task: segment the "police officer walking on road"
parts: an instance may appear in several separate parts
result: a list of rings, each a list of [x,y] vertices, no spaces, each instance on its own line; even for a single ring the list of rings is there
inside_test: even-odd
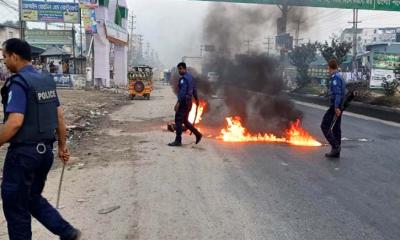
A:
[[[31,223],[31,215],[54,234],[59,236],[61,240],[73,240],[80,239],[80,232],[63,219],[59,212],[41,195],[44,187],[46,178],[54,160],[53,147],[55,140],[55,131],[57,131],[59,156],[65,165],[70,156],[66,143],[66,130],[63,113],[57,94],[56,86],[50,75],[42,75],[35,71],[31,63],[31,48],[27,42],[17,39],[10,39],[3,43],[3,55],[6,67],[15,74],[8,79],[1,91],[2,101],[4,108],[4,124],[0,125],[0,146],[8,142],[10,143],[5,160],[3,172],[3,179],[1,187],[1,194],[3,202],[3,209],[7,222],[10,240],[32,240]]]
[[[336,59],[331,59],[328,64],[328,71],[331,76],[330,87],[329,91],[330,97],[330,106],[324,116],[321,124],[321,128],[324,135],[328,141],[332,148],[331,152],[324,155],[328,158],[339,158],[341,150],[341,123],[344,100],[346,92],[346,84],[338,71],[338,65]]]
[[[202,134],[190,123],[188,119],[192,106],[192,98],[194,98],[198,107],[199,103],[199,99],[197,94],[197,90],[192,76],[187,70],[186,63],[182,62],[177,65],[179,74],[181,77],[179,80],[179,85],[178,100],[175,106],[175,113],[176,137],[175,141],[168,144],[170,146],[182,146],[182,134],[183,130],[182,125],[183,123],[196,137],[196,145],[200,142],[202,138]]]

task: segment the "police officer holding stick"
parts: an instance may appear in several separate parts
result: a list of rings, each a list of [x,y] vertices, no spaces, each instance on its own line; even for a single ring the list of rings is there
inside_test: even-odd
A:
[[[70,157],[66,142],[66,129],[63,112],[57,94],[55,83],[50,75],[43,75],[38,73],[31,64],[31,48],[27,42],[17,39],[10,39],[3,43],[3,55],[6,67],[15,74],[8,79],[1,91],[2,101],[4,108],[4,123],[0,127],[0,146],[10,142],[4,165],[1,192],[4,214],[7,220],[8,230],[10,240],[32,240],[31,223],[31,215],[54,234],[59,236],[61,240],[73,240],[80,239],[81,232],[64,220],[60,214],[42,195],[46,179],[54,160],[53,145],[56,139],[55,132],[57,132],[58,140],[58,154],[64,165]]]
[[[324,135],[328,141],[332,148],[330,152],[325,155],[328,158],[339,158],[341,150],[341,125],[342,113],[344,109],[343,105],[345,104],[346,88],[346,84],[338,71],[338,65],[336,59],[331,59],[328,64],[328,71],[331,76],[330,86],[329,90],[330,100],[330,106],[323,118],[321,125],[321,129]]]

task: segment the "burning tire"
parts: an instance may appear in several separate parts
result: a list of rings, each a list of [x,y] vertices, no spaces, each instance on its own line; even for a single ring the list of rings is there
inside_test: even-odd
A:
[[[141,81],[137,81],[134,85],[134,90],[139,93],[143,92],[145,88],[145,87],[144,83]]]

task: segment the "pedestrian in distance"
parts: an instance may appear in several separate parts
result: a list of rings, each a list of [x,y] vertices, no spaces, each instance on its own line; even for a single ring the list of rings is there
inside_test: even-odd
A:
[[[341,75],[338,71],[338,65],[336,59],[331,59],[328,64],[328,71],[331,77],[330,82],[329,92],[330,106],[326,112],[323,118],[321,125],[321,129],[325,137],[331,146],[331,151],[325,155],[328,158],[340,158],[341,148],[341,122],[344,108],[342,107],[344,103],[346,94],[346,84]]]
[[[172,146],[182,146],[182,141],[183,123],[196,137],[196,145],[200,142],[202,138],[202,134],[189,122],[189,114],[192,108],[193,98],[195,99],[197,107],[199,104],[199,100],[195,83],[191,74],[187,70],[186,63],[182,62],[177,65],[177,66],[180,77],[178,85],[178,100],[174,108],[175,112],[175,116],[176,136],[175,140],[167,145]]]
[[[59,236],[61,240],[79,240],[81,233],[65,220],[60,214],[42,195],[48,173],[54,161],[53,144],[56,139],[56,131],[58,138],[58,155],[64,164],[69,161],[70,155],[66,141],[66,129],[63,112],[57,94],[55,83],[49,74],[39,74],[31,64],[31,49],[28,43],[19,39],[9,39],[3,43],[3,55],[6,66],[13,74],[5,83],[1,91],[2,101],[4,112],[4,122],[0,126],[0,146],[9,143],[3,170],[3,179],[1,187],[1,194],[4,214],[7,221],[9,240],[32,240],[31,221],[31,215],[54,234]]]

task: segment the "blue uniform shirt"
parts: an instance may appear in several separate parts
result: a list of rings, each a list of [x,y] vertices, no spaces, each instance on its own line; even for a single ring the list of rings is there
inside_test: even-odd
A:
[[[18,113],[25,114],[27,102],[27,96],[25,90],[22,85],[17,84],[13,83],[10,85],[10,89],[8,95],[8,101],[6,111],[8,113]],[[35,73],[39,74],[33,67],[32,65],[28,65],[21,69],[20,72],[28,72]],[[57,106],[60,106],[60,103],[58,99],[56,100],[58,101]]]
[[[195,87],[195,83],[191,74],[187,72],[185,75],[183,75],[179,81],[179,85],[178,100],[180,102],[184,102],[188,99],[192,99],[193,96],[196,100],[198,99],[196,85]]]
[[[336,72],[331,76],[330,91],[330,104],[336,108],[339,108],[342,103],[343,100],[346,93],[346,84],[344,80],[342,79],[341,75],[337,72]]]

